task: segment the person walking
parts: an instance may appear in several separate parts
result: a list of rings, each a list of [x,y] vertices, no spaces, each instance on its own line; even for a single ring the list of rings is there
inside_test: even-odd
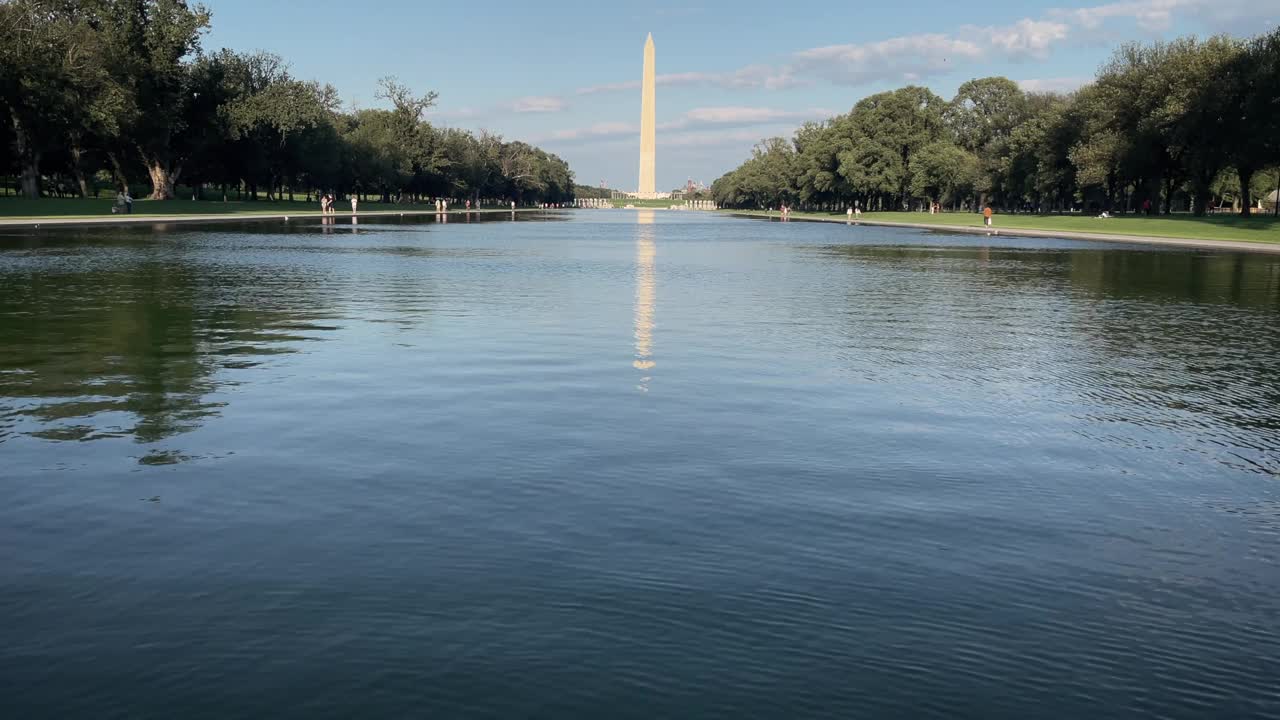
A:
[[[991,227],[993,223],[993,211],[990,205],[991,204],[987,204],[983,211],[984,223],[986,227]]]
[[[851,222],[853,218],[853,208],[849,207],[846,212],[847,222]]]
[[[358,199],[357,195],[353,193],[350,198],[351,211],[353,215],[357,214],[358,208]]]

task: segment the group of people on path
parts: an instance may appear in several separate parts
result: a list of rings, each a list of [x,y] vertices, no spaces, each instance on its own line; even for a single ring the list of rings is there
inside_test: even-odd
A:
[[[334,207],[335,199],[332,194],[326,193],[320,197],[320,201],[322,213],[327,215],[334,214],[336,211]],[[350,197],[351,212],[354,216],[358,211],[358,197],[353,193]]]
[[[334,197],[327,192],[320,196],[320,213],[327,215],[332,215],[338,211],[334,209]],[[355,215],[360,207],[360,199],[352,192],[351,199],[351,214]]]

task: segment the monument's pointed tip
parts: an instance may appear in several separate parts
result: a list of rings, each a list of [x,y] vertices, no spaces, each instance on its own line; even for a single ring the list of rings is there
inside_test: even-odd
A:
[[[652,44],[653,42],[653,37],[651,32],[649,32],[647,38],[647,44]]]

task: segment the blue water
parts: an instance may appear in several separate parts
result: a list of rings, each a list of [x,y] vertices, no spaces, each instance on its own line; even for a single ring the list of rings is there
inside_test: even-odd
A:
[[[0,698],[12,718],[439,717],[610,718],[701,717],[1280,718],[1280,257],[731,218],[684,212],[584,211],[497,222],[254,223],[0,233]]]

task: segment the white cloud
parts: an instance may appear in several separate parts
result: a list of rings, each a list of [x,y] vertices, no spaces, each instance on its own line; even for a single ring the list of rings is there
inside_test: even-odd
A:
[[[429,119],[443,121],[451,121],[471,119],[484,116],[486,112],[470,107],[463,107],[463,108],[444,110],[429,110],[425,114]]]
[[[696,108],[686,112],[676,120],[660,125],[658,129],[673,130],[704,126],[747,126],[781,122],[801,122],[807,120],[824,118],[836,114],[829,110],[816,108],[799,111],[792,111],[763,107],[726,106]]]
[[[767,137],[778,136],[788,136],[793,128],[782,126],[771,130],[765,128],[736,130],[732,131],[710,131],[706,130],[681,132],[662,136],[661,141],[662,147],[710,147],[718,145],[735,144],[751,145]]]
[[[780,89],[805,84],[802,80],[795,77],[785,68],[780,69],[764,65],[751,65],[729,73],[690,72],[659,74],[655,77],[655,84],[660,87],[699,85],[721,87],[731,89],[755,88]],[[587,95],[610,92],[639,90],[641,86],[640,80],[601,84],[579,88],[574,92],[578,95]]]
[[[1136,0],[1075,9],[1055,9],[1050,11],[1051,15],[1062,18],[1083,29],[1092,30],[1102,28],[1109,20],[1120,19],[1135,19],[1140,28],[1149,31],[1163,31],[1171,27],[1173,14],[1178,9],[1193,5],[1201,4],[1201,0]]]
[[[639,89],[641,85],[641,81],[625,81],[627,82],[610,83],[588,86],[579,88],[574,92],[579,95],[587,95],[627,90]]]
[[[1085,77],[1061,77],[1057,78],[1036,78],[1017,81],[1017,83],[1022,90],[1029,92],[1044,92],[1067,93],[1074,91],[1093,81],[1093,78]]]
[[[526,96],[514,100],[506,104],[506,108],[517,113],[551,113],[565,111],[568,106],[564,99],[554,96]]]
[[[1025,18],[1009,26],[989,27],[972,27],[962,28],[962,33],[984,38],[985,45],[994,46],[1013,59],[1028,58],[1043,59],[1047,57],[1052,46],[1067,39],[1071,26],[1061,22],[1025,19]]]
[[[784,89],[801,85],[806,83],[795,76],[789,67],[777,68],[765,65],[751,65],[730,73],[723,74],[716,77],[715,83],[730,88],[762,88],[772,90]]]
[[[633,124],[620,122],[602,122],[587,127],[559,130],[534,142],[561,141],[610,138],[639,133],[639,127]]]
[[[979,59],[984,53],[984,49],[973,41],[940,34],[923,34],[901,37],[865,44],[836,45],[810,49],[797,53],[796,72],[817,74],[836,84],[847,85],[859,85],[877,81],[916,81],[922,78],[950,72],[958,61]]]
[[[1130,20],[1139,29],[1148,33],[1162,33],[1171,30],[1176,20],[1192,20],[1203,25],[1208,32],[1233,32],[1248,34],[1267,30],[1268,22],[1259,19],[1266,16],[1266,5],[1271,5],[1271,10],[1275,9],[1274,0],[1151,0],[1123,0],[1125,1],[1080,8],[1057,8],[1049,11],[1050,17],[1066,22],[1082,30],[1112,34],[1120,34],[1129,29]]]
[[[902,36],[869,43],[835,45],[801,50],[780,66],[754,64],[729,72],[688,72],[657,76],[658,85],[704,85],[735,89],[783,89],[807,83],[812,76],[839,85],[855,86],[879,82],[918,82],[960,69],[960,65],[994,59],[1023,60],[1045,60],[1056,47],[1069,41],[1095,38],[1112,30],[1122,31],[1132,28],[1131,22],[1144,32],[1168,32],[1176,19],[1192,18],[1214,31],[1248,32],[1262,29],[1257,20],[1258,0],[1126,0],[1086,7],[1049,10],[1044,18],[1024,17],[1007,25],[962,27],[956,33],[926,33]],[[583,94],[639,89],[639,80],[580,88],[576,93]],[[1265,5],[1277,0],[1260,0]]]
[[[680,137],[707,137],[714,136],[735,137],[743,134],[759,139],[760,130],[733,131],[733,129],[783,124],[792,129],[803,121],[824,119],[833,115],[833,111],[821,108],[793,111],[762,107],[726,106],[696,108],[684,113],[674,120],[658,124],[657,130],[661,132],[660,143],[664,146],[680,144]],[[639,133],[639,125],[623,122],[604,122],[580,128],[564,129],[534,141],[556,143],[554,142],[582,141],[603,142],[624,139],[629,141]]]

